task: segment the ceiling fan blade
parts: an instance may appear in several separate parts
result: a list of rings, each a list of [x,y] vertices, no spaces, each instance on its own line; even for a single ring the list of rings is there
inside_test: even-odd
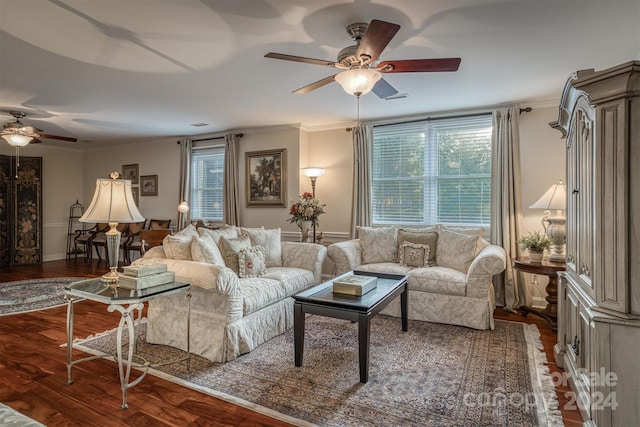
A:
[[[368,27],[366,32],[359,45],[356,54],[356,58],[362,59],[364,63],[368,63],[377,60],[379,56],[393,38],[400,28],[400,25],[378,20],[372,20]]]
[[[325,78],[305,86],[294,91],[292,92],[295,94],[305,94],[311,92],[311,91],[326,85],[334,81],[334,79],[335,75],[332,75]]]
[[[77,142],[77,138],[68,137],[52,135],[47,134],[39,133],[39,138],[52,139],[65,141],[72,142]]]
[[[291,55],[278,53],[268,52],[270,53],[265,54],[265,57],[274,59],[287,60],[297,62],[307,63],[317,65],[321,65],[335,67],[335,61],[330,61]]]
[[[380,78],[374,86],[372,90],[379,98],[384,99],[397,94],[399,92],[383,78]]]
[[[29,144],[40,143],[42,143],[42,141],[36,138],[33,138],[30,142],[29,140]]]
[[[408,60],[384,61],[378,64],[378,67],[382,67],[381,72],[386,73],[417,72],[444,72],[457,71],[461,62],[461,58],[438,58],[434,59],[416,59]],[[392,68],[388,71],[383,68],[388,66]]]

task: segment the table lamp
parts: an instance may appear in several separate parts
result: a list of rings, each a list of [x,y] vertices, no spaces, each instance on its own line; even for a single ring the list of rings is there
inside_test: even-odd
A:
[[[101,277],[102,281],[109,283],[117,283],[119,275],[117,271],[120,245],[121,232],[117,230],[118,223],[129,223],[140,222],[145,220],[137,208],[132,192],[131,180],[119,179],[119,172],[112,172],[109,179],[97,179],[96,188],[91,203],[79,220],[80,222],[109,223],[110,229],[106,233],[108,255],[110,271]]]
[[[542,221],[543,226],[547,235],[552,242],[551,252],[548,259],[553,262],[565,262],[566,257],[565,253],[566,227],[566,218],[563,213],[566,208],[566,185],[561,179],[557,184],[553,184],[530,208],[535,209],[545,209],[544,215]],[[550,210],[556,210],[556,214],[552,217]]]

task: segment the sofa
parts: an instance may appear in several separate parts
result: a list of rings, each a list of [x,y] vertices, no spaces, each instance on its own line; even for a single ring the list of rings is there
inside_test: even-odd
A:
[[[495,307],[495,298],[492,277],[505,271],[505,249],[489,244],[482,236],[483,228],[452,228],[438,225],[429,228],[415,229],[394,227],[358,227],[358,238],[333,244],[328,247],[328,256],[335,264],[335,273],[340,274],[353,270],[382,272],[408,275],[409,301],[409,319],[458,325],[482,330],[494,328],[493,312]],[[380,313],[400,317],[400,300],[396,299]]]
[[[280,229],[246,228],[232,226],[214,230],[189,226],[177,233],[164,238],[163,245],[152,248],[131,264],[137,266],[165,264],[178,278],[191,283],[191,318],[190,351],[214,362],[226,362],[252,350],[266,341],[284,332],[293,325],[293,300],[290,296],[320,282],[323,263],[326,257],[326,247],[317,244],[281,241]],[[183,292],[168,297],[151,300],[148,307],[147,342],[167,345],[187,350],[186,323],[188,304]]]

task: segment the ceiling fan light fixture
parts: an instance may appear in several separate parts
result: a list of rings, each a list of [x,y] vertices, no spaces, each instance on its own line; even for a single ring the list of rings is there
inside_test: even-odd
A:
[[[348,94],[353,95],[357,97],[370,92],[381,77],[381,73],[373,69],[359,68],[353,68],[355,69],[346,70],[336,75],[334,78]]]
[[[17,134],[5,134],[1,136],[12,146],[17,147],[23,147],[29,144],[33,137],[25,135]]]

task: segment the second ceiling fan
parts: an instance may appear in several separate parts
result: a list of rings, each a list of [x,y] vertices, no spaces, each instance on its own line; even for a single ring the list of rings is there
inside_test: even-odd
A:
[[[358,96],[372,91],[379,97],[385,99],[395,95],[399,92],[383,78],[381,74],[394,73],[419,72],[448,72],[457,71],[462,58],[442,58],[397,60],[379,61],[379,56],[400,29],[400,25],[378,20],[372,20],[370,24],[362,23],[355,23],[347,26],[347,34],[353,38],[356,44],[343,49],[339,52],[337,62],[271,52],[267,53],[264,57],[334,67],[344,71],[332,75],[298,89],[292,93],[304,94],[335,81],[341,84],[344,90],[353,95]]]

